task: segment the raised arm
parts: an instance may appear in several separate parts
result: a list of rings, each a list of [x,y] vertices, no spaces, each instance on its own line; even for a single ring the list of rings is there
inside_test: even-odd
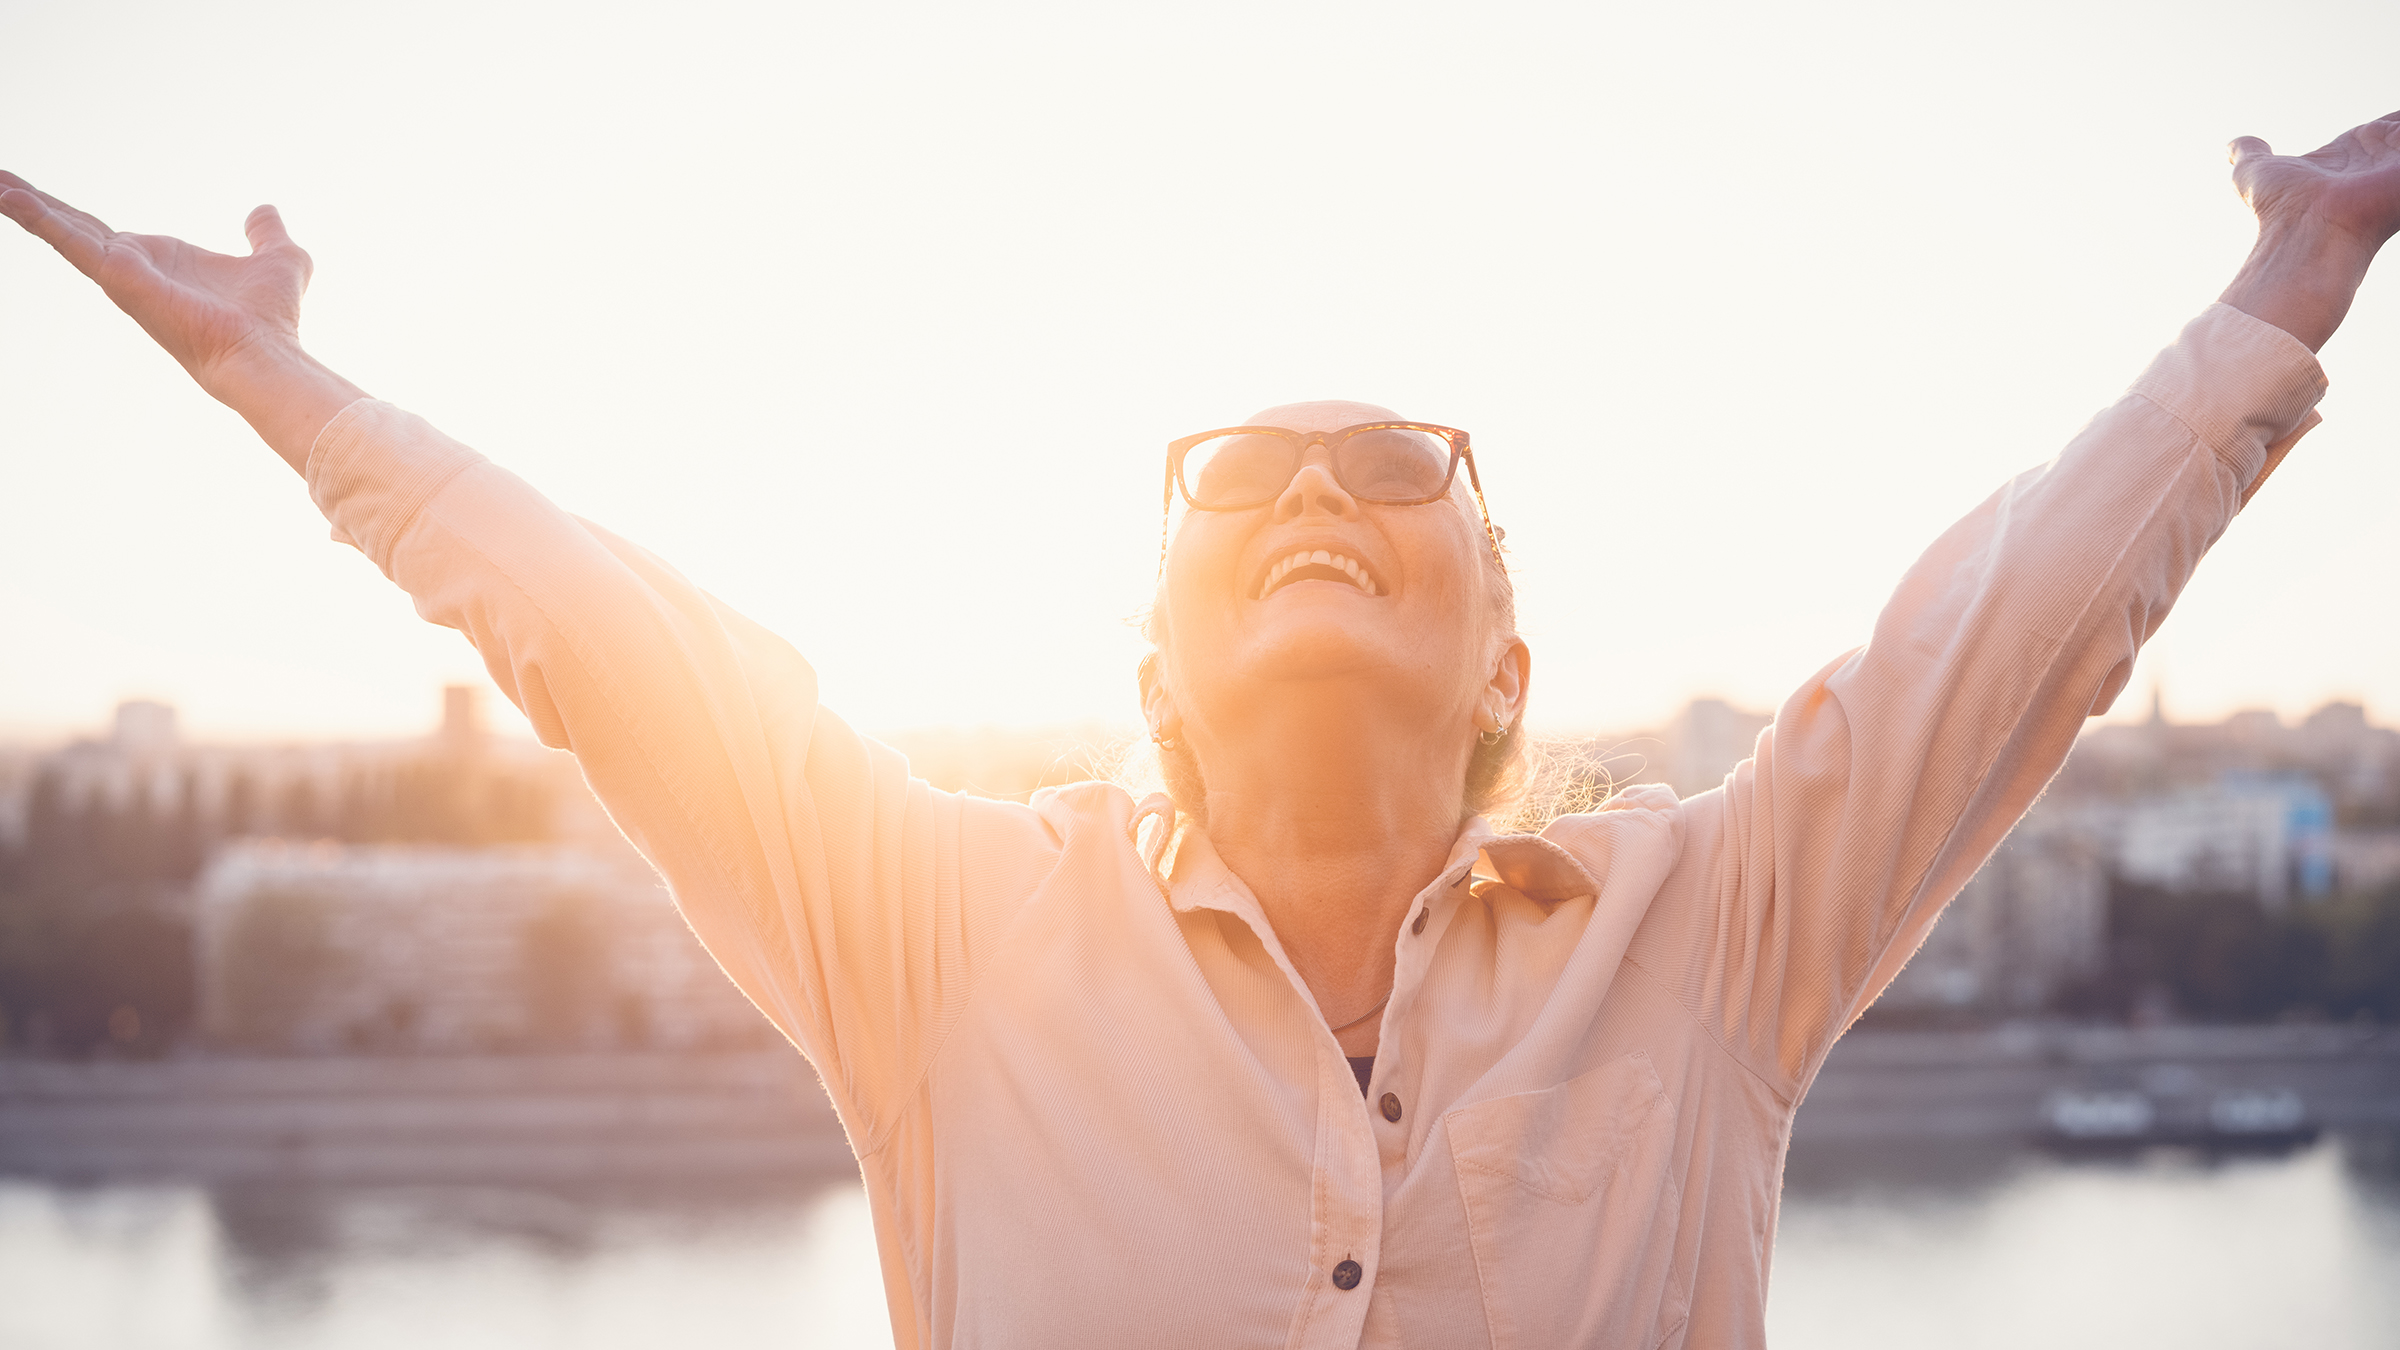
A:
[[[1656,977],[1763,1078],[1789,1094],[1801,1092],[1834,1039],[1897,973],[1937,917],[2065,761],[2086,716],[2106,711],[2203,554],[2315,417],[2324,380],[2309,352],[2331,336],[2377,248],[2400,227],[2400,119],[2358,127],[2311,156],[2276,157],[2259,141],[2236,143],[2236,180],[2261,216],[2259,244],[2232,287],[2054,460],[2020,475],[1932,544],[1885,605],[1867,645],[1837,660],[1793,695],[1725,786],[1687,804],[1686,854],[1629,949],[1629,958]]]
[[[785,642],[732,612],[648,553],[562,511],[521,480],[407,412],[369,398],[300,349],[296,318],[310,266],[270,207],[250,215],[248,257],[216,255],[167,237],[126,235],[7,176],[0,207],[94,280],[211,394],[241,413],[302,477],[338,533],[411,594],[421,617],[463,632],[546,745],[572,750],[610,814],[666,877],[687,918],[728,973],[816,1062],[861,1150],[871,1150],[911,1091],[1009,921],[1058,855],[1051,819],[1027,807],[940,794],[910,776],[899,754],[859,737],[817,704],[814,672]]]

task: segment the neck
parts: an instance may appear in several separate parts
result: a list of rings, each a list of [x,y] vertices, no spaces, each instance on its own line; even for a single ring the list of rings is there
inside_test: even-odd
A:
[[[1361,1017],[1392,988],[1393,940],[1415,896],[1440,873],[1461,825],[1461,785],[1470,748],[1447,730],[1464,718],[1385,715],[1346,688],[1330,687],[1293,697],[1281,690],[1268,707],[1243,709],[1240,738],[1220,741],[1201,732],[1196,742],[1207,784],[1208,838],[1223,861],[1253,891],[1291,961],[1333,1028]],[[1371,1017],[1337,1037],[1349,1054],[1373,1054],[1379,1022]]]

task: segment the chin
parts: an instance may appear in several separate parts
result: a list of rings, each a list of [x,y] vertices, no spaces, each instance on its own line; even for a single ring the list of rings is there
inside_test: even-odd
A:
[[[1231,669],[1254,680],[1281,681],[1326,679],[1390,669],[1399,664],[1396,635],[1373,631],[1359,631],[1358,625],[1285,621],[1267,625],[1252,634],[1231,664]]]

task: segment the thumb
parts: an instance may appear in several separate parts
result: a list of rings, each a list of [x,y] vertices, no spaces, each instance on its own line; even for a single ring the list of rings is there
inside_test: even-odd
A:
[[[2229,144],[2229,163],[2238,167],[2247,159],[2272,155],[2273,151],[2267,142],[2257,137],[2244,136],[2237,138]]]
[[[291,244],[291,238],[275,206],[262,204],[253,210],[246,219],[244,231],[253,253],[263,252],[272,247]]]
[[[299,289],[304,294],[313,272],[313,261],[307,253],[293,242],[275,206],[262,204],[251,212],[245,223],[245,234],[255,257],[272,252],[277,253],[282,264],[296,267]]]

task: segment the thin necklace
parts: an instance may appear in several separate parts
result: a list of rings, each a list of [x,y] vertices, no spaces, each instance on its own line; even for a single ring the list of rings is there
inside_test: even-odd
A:
[[[1386,994],[1372,1007],[1353,1021],[1332,1029],[1333,1034],[1337,1036],[1341,1033],[1357,1026],[1380,1012],[1388,1002],[1391,996],[1391,992],[1388,988]]]

